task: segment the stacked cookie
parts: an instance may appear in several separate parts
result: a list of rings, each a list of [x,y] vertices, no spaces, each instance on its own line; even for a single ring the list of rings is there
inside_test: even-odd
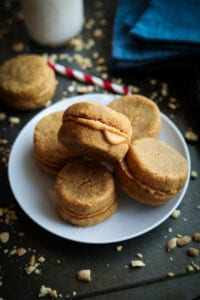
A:
[[[188,171],[187,163],[184,157],[169,145],[157,139],[160,131],[161,121],[160,111],[154,102],[140,95],[131,95],[112,101],[107,107],[95,103],[87,102],[76,103],[69,107],[63,112],[52,114],[46,117],[38,123],[35,129],[34,142],[35,156],[42,170],[52,174],[56,174],[55,187],[58,211],[61,217],[69,223],[79,226],[87,226],[96,224],[111,216],[117,208],[117,198],[115,188],[115,179],[117,179],[121,188],[133,199],[146,204],[156,206],[164,203],[175,196],[184,186]],[[100,163],[105,160],[113,165],[113,173]],[[55,127],[54,117],[59,119]],[[43,139],[43,147],[40,146]]]
[[[39,55],[31,54],[24,54],[12,58],[4,62],[0,67],[0,99],[7,105],[17,110],[32,110],[41,108],[46,106],[53,96],[55,92],[56,86],[56,81],[54,72],[47,64],[43,57]]]
[[[42,170],[50,175],[57,175],[58,171],[62,169],[70,158],[72,157],[71,153],[59,142],[57,137],[58,131],[62,123],[63,111],[59,111],[50,114],[41,119],[37,124],[35,128],[34,135],[34,150],[35,156],[39,165]]]

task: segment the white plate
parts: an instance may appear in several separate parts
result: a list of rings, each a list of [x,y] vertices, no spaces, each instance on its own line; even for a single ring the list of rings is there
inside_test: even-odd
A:
[[[189,174],[185,185],[182,191],[175,197],[164,205],[159,207],[149,207],[132,200],[122,192],[119,197],[119,207],[113,216],[107,220],[94,226],[83,228],[76,227],[62,221],[58,215],[55,203],[54,179],[43,173],[38,168],[33,153],[33,136],[36,123],[44,116],[52,112],[66,109],[70,105],[76,102],[85,101],[95,102],[106,106],[115,96],[100,94],[90,94],[88,95],[78,96],[61,101],[45,109],[36,115],[22,130],[16,139],[10,155],[8,170],[10,184],[15,197],[21,207],[28,216],[35,222],[43,228],[56,235],[71,240],[85,243],[98,244],[117,242],[136,237],[145,233],[156,227],[168,218],[174,210],[180,203],[186,191],[189,180]],[[162,126],[159,138],[171,145],[184,155],[188,162],[190,167],[190,158],[187,146],[180,132],[170,119],[162,114]]]

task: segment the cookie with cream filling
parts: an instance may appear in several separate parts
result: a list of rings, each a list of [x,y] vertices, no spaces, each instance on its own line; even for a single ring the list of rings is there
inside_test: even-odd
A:
[[[69,151],[78,155],[83,155],[97,160],[120,161],[122,160],[128,150],[130,142],[131,142],[132,130],[131,124],[127,117],[111,109],[111,108],[90,102],[82,102],[71,105],[64,113],[61,127],[58,134],[58,138],[61,143],[69,149]]]
[[[146,97],[139,95],[127,95],[117,99],[113,100],[108,106],[113,109],[127,116],[131,123],[133,132],[132,133],[132,141],[140,138],[149,137],[157,138],[160,132],[161,122],[161,116],[160,111],[156,103]]]
[[[61,218],[70,223],[77,226],[90,226],[98,223],[110,217],[115,211],[117,207],[117,197],[115,189],[115,184],[113,175],[105,167],[94,161],[80,159],[76,158],[67,163],[65,167],[58,173],[55,184],[55,188],[57,199],[57,207]]]
[[[187,178],[188,170],[188,164],[185,158],[179,152],[169,145],[164,142],[154,138],[142,138],[144,139],[135,140],[131,145],[125,159],[121,162],[116,164],[114,171],[122,189],[132,198],[138,201],[146,204],[155,206],[163,204],[175,196],[183,188]]]
[[[50,175],[56,176],[58,172],[66,163],[73,155],[59,142],[57,137],[58,131],[61,125],[62,119],[63,111],[58,111],[45,116],[36,124],[34,132],[34,154],[38,164],[41,170]]]

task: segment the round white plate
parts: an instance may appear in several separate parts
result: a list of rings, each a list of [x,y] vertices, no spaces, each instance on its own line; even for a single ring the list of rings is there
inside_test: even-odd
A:
[[[67,239],[84,243],[99,244],[118,242],[139,236],[147,232],[156,227],[168,218],[174,210],[180,203],[186,191],[189,180],[189,174],[183,190],[175,197],[164,205],[159,207],[150,207],[136,202],[121,192],[119,196],[119,207],[112,217],[94,226],[83,228],[73,226],[63,221],[59,216],[56,209],[56,201],[54,189],[54,179],[43,173],[39,169],[34,157],[33,150],[33,136],[35,126],[40,119],[51,112],[67,109],[66,108],[76,102],[85,101],[95,102],[103,105],[107,105],[115,97],[111,95],[99,94],[90,94],[88,95],[78,96],[61,101],[45,109],[39,113],[31,120],[26,125],[22,130],[16,139],[11,151],[8,168],[9,181],[14,195],[19,204],[26,214],[35,222],[43,228],[56,235]],[[182,135],[172,121],[162,114],[162,123],[161,132],[159,138],[176,148],[187,160],[190,168],[190,158],[187,146]]]

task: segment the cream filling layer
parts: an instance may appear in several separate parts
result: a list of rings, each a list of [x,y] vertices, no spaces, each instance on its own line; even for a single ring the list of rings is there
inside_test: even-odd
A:
[[[130,179],[136,182],[137,185],[144,190],[145,190],[150,193],[153,194],[164,195],[162,196],[167,195],[172,196],[179,191],[176,190],[166,191],[163,191],[159,189],[157,189],[153,187],[149,186],[144,183],[139,181],[136,177],[133,176],[129,170],[129,169],[126,163],[124,161],[122,167],[128,176],[129,178]]]
[[[58,202],[57,205],[57,206],[62,213],[78,219],[86,219],[95,217],[102,214],[111,208],[112,206],[117,205],[117,201],[116,200],[111,203],[111,204],[106,207],[105,207],[101,210],[99,210],[95,212],[88,214],[73,213],[73,212],[69,210],[65,207],[61,204],[63,203]]]
[[[89,127],[95,130],[101,130],[103,134],[105,139],[109,144],[114,145],[120,144],[125,142],[126,143],[130,143],[130,136],[116,128],[103,123],[97,120],[94,120],[86,119],[78,117],[74,117],[68,116],[65,120],[69,120]]]

